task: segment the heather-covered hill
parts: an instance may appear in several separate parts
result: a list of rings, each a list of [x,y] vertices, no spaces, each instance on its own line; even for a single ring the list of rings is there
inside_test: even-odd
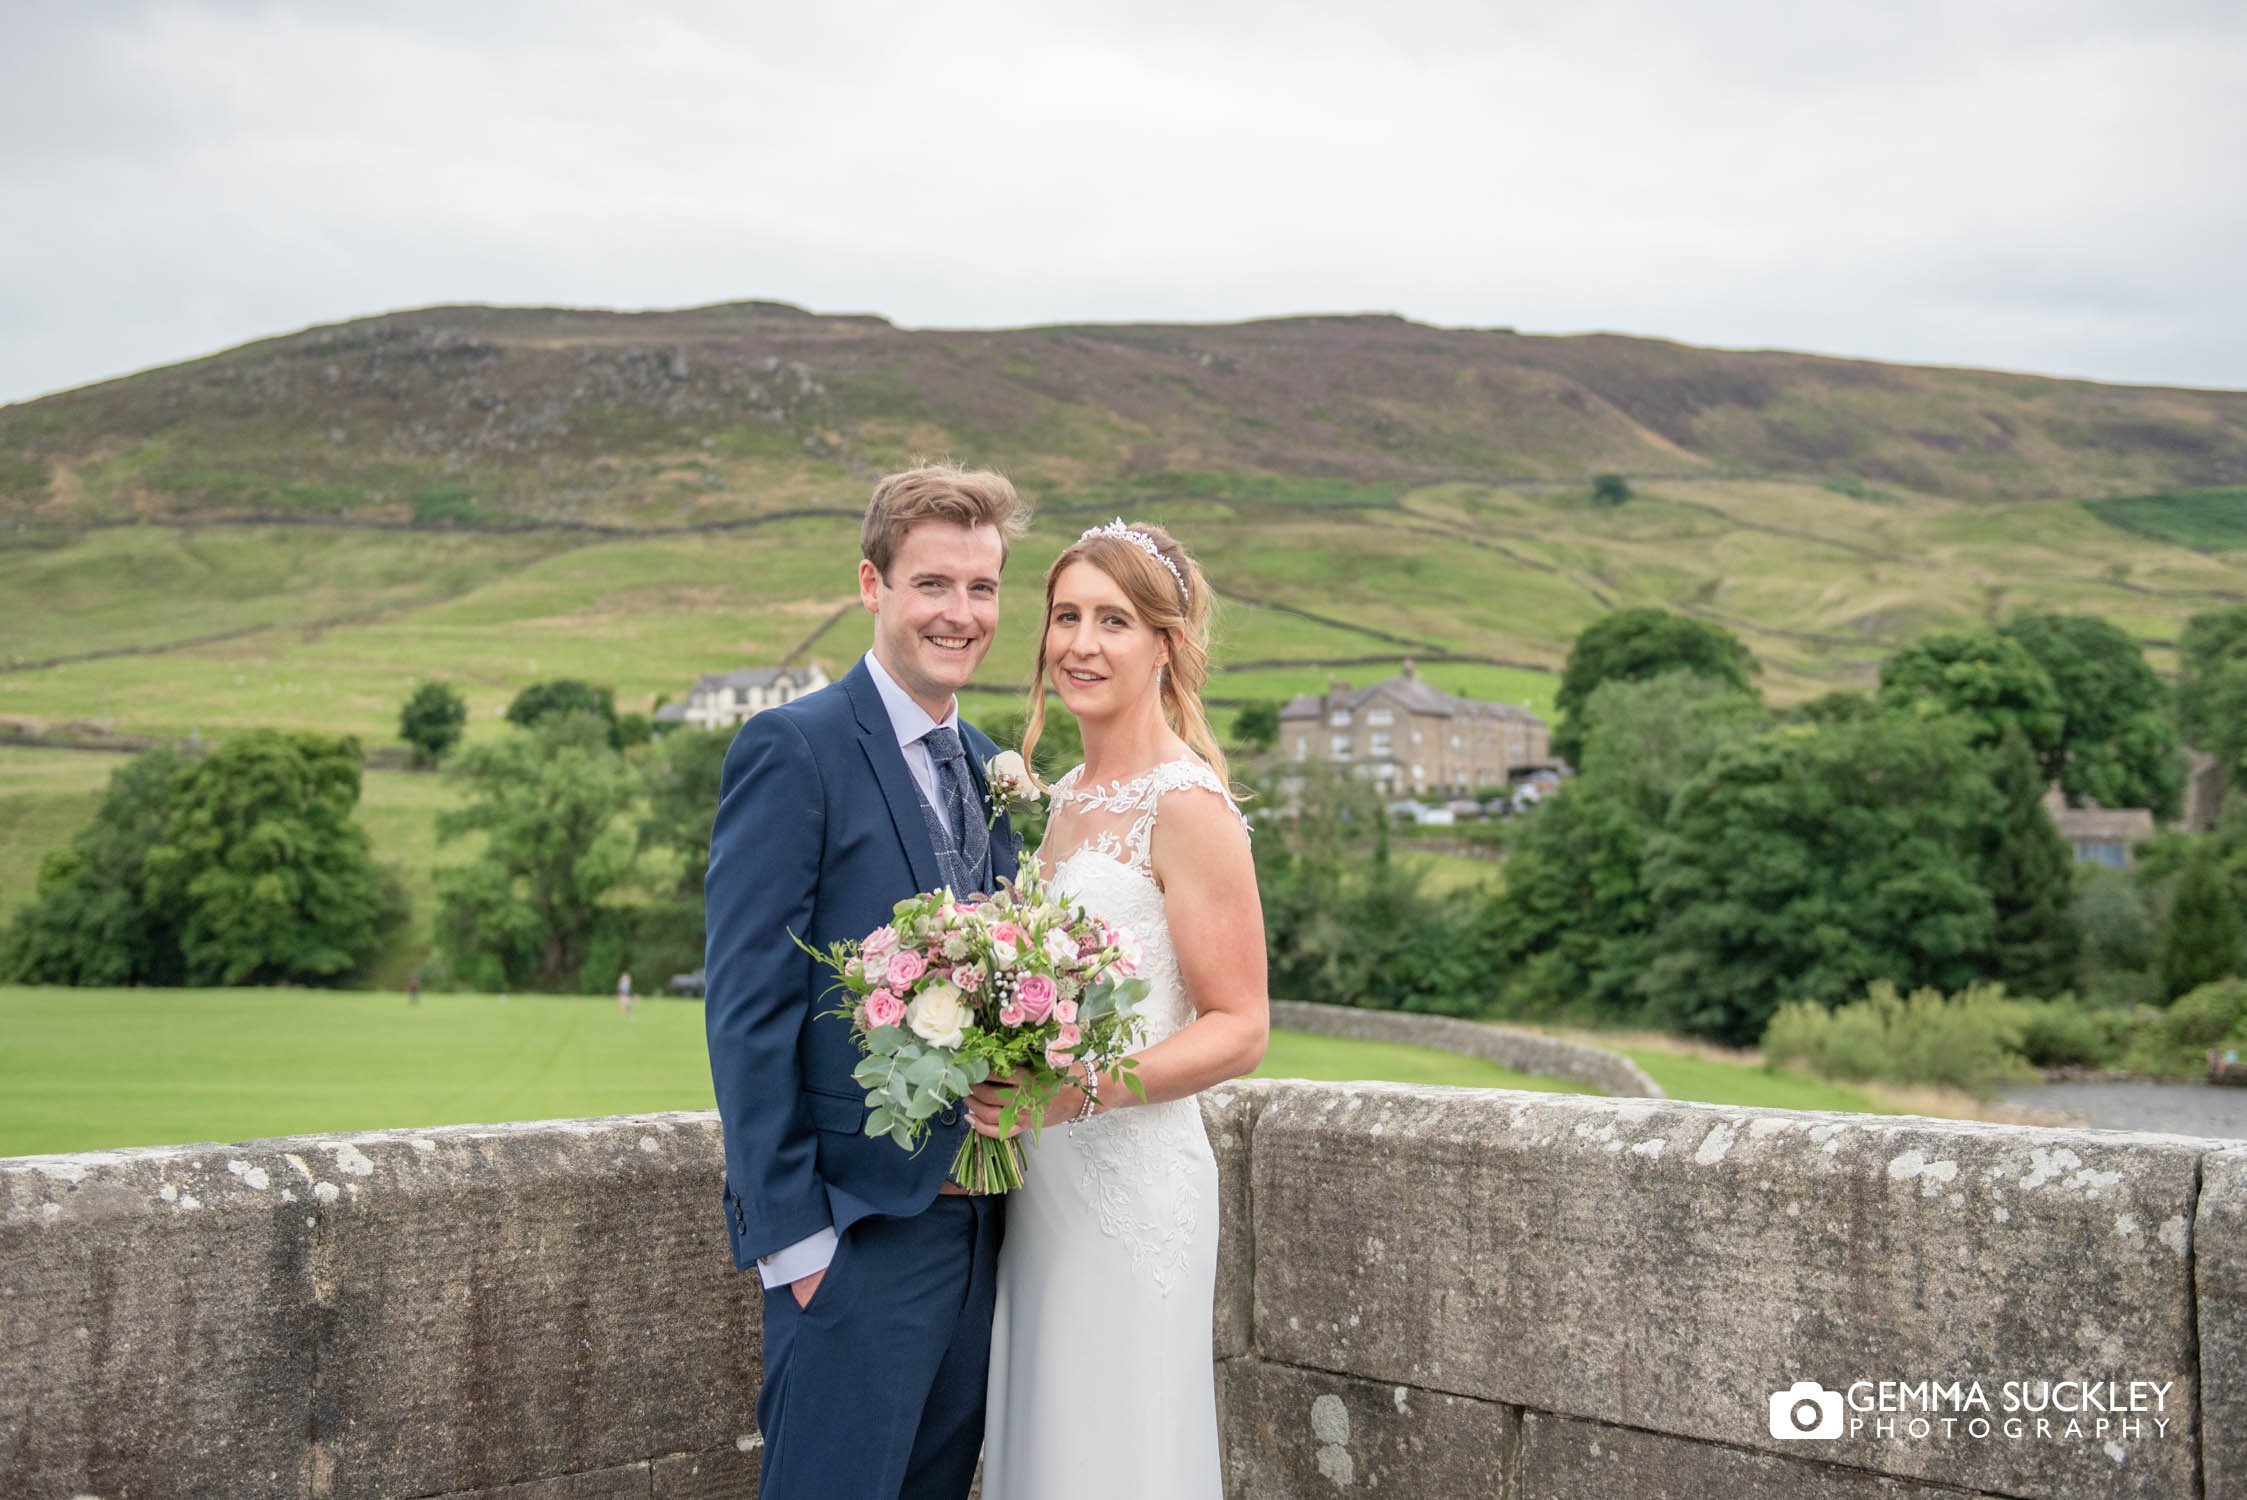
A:
[[[1959,501],[2083,499],[2247,481],[2247,394],[2132,387],[1776,353],[1719,351],[1611,335],[1552,337],[1434,328],[1386,316],[1298,318],[1226,325],[1099,325],[991,331],[909,331],[875,317],[815,315],[772,302],[639,314],[471,307],[418,310],[336,324],[0,409],[0,514],[31,522],[267,516],[470,522],[523,518],[652,527],[723,521],[814,505],[856,505],[866,476],[924,452],[1001,465],[1039,495],[1097,503],[1116,493],[1224,493],[1246,481],[1271,497],[1331,505],[1436,482],[1579,482],[1600,471],[1647,477],[1798,477]]]

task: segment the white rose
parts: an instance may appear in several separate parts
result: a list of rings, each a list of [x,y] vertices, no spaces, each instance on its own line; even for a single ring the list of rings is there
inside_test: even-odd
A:
[[[1023,757],[1015,750],[1002,750],[986,764],[987,782],[1003,795],[1011,793],[1010,800],[1027,803],[1035,800],[1037,793]]]
[[[959,1047],[964,1039],[963,1030],[972,1015],[959,990],[948,982],[940,981],[923,988],[906,1007],[906,1022],[912,1032],[930,1045],[950,1049]]]

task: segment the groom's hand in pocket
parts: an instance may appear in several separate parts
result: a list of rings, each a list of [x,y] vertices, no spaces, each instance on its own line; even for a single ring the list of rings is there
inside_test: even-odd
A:
[[[790,1283],[790,1289],[800,1309],[807,1307],[824,1278],[827,1270],[823,1269],[809,1274]]]

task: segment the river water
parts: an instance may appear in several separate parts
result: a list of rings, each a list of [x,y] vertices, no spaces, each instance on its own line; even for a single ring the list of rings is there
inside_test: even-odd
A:
[[[2238,1138],[2247,1144],[2247,1088],[2185,1083],[2122,1082],[2060,1082],[2012,1087],[2003,1091],[2005,1099],[2038,1109],[2066,1113],[2092,1128],[2165,1132],[2217,1138]]]

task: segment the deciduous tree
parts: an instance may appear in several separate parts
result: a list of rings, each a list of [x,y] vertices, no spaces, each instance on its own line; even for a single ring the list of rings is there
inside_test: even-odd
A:
[[[1599,685],[1611,681],[1641,681],[1673,671],[1689,671],[1727,683],[1743,692],[1752,692],[1751,680],[1759,669],[1743,644],[1727,630],[1656,608],[1640,608],[1607,615],[1580,633],[1571,649],[1554,705],[1560,720],[1551,737],[1553,753],[1574,764],[1581,760],[1585,735],[1577,716]]]
[[[402,708],[399,735],[411,746],[414,766],[424,768],[434,766],[460,741],[467,715],[466,704],[459,693],[447,684],[431,681],[422,684]]]

